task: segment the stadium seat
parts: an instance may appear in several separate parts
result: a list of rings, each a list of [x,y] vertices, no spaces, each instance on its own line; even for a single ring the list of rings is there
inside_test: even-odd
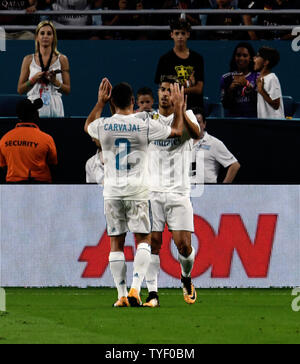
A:
[[[19,101],[26,98],[26,96],[22,96],[17,94],[0,94],[0,117],[7,117],[16,116],[16,106]]]
[[[209,116],[210,117],[215,117],[224,118],[224,109],[222,103],[212,103],[210,104],[211,110]]]
[[[294,113],[293,118],[300,118],[300,104],[299,102],[295,102],[297,103],[294,103]]]
[[[283,96],[283,100],[285,115],[285,117],[293,117],[294,113],[294,101],[293,97],[289,96]]]

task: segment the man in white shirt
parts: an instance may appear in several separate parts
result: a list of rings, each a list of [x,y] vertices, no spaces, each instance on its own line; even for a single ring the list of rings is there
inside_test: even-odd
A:
[[[258,93],[257,108],[258,118],[277,119],[283,119],[285,118],[281,87],[277,75],[271,71],[280,61],[280,54],[276,49],[264,46],[259,49],[256,57],[254,57],[254,70],[261,73],[257,81],[257,89]]]
[[[104,169],[103,156],[100,147],[97,151],[95,155],[88,159],[85,166],[86,174],[86,183],[95,183],[103,185],[104,173]]]
[[[149,169],[150,197],[153,219],[153,224],[151,238],[151,244],[152,252],[150,265],[145,277],[149,295],[144,306],[155,307],[159,306],[157,277],[159,273],[160,265],[159,253],[163,242],[162,238],[166,223],[178,250],[178,259],[181,265],[181,280],[183,287],[184,301],[192,305],[196,300],[196,290],[191,281],[191,274],[195,257],[195,251],[191,244],[191,235],[194,230],[193,219],[193,210],[190,199],[190,190],[189,169],[193,142],[191,138],[200,138],[200,128],[195,116],[191,110],[186,111],[186,102],[183,111],[185,129],[182,136],[170,139],[151,142],[149,148]],[[175,78],[167,77],[162,77],[158,93],[159,103],[159,111],[152,116],[157,119],[161,125],[171,125],[176,114],[171,98],[171,88]]]
[[[200,139],[194,140],[193,151],[191,184],[206,183],[217,183],[218,174],[221,166],[228,169],[225,177],[222,183],[232,183],[240,167],[240,165],[234,156],[226,147],[222,141],[210,135],[205,131],[206,125],[206,120],[201,109],[195,109],[194,112],[201,129]],[[199,176],[196,172],[197,168],[196,163],[198,153],[203,153],[204,165],[204,176]]]
[[[109,257],[110,267],[118,292],[118,299],[114,306],[116,307],[141,306],[140,291],[141,285],[150,262],[151,252],[151,226],[149,196],[147,182],[147,153],[149,141],[171,138],[182,135],[183,125],[183,117],[182,112],[184,101],[184,90],[176,83],[171,90],[171,96],[176,112],[173,124],[169,126],[162,125],[150,118],[147,112],[133,114],[134,100],[132,88],[126,83],[120,83],[113,88],[106,77],[100,84],[97,103],[86,121],[84,129],[94,140],[98,140],[102,148],[104,163],[104,207],[107,226],[107,232],[110,237],[111,249]],[[133,264],[133,279],[130,291],[127,293],[126,274],[126,268],[124,252],[125,237],[128,231],[133,232],[138,245]],[[108,118],[100,117],[107,101],[111,101],[112,116]]]

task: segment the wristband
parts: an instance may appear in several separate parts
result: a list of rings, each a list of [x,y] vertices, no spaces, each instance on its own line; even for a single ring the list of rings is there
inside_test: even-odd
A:
[[[190,85],[189,81],[186,81],[186,87],[189,88],[190,86]]]

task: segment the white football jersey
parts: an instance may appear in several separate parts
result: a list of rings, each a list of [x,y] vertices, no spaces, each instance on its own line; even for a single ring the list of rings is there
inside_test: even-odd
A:
[[[150,191],[157,192],[174,192],[190,196],[190,186],[189,167],[191,162],[192,154],[193,141],[187,131],[184,130],[182,137],[171,138],[167,140],[157,140],[150,143],[149,150],[149,156],[148,171],[149,175]],[[173,123],[174,113],[166,117],[158,113],[152,117],[155,117],[159,121],[161,125],[169,126]],[[200,131],[200,127],[194,114],[191,110],[187,110],[187,115],[192,122],[198,126]]]
[[[160,123],[152,119],[148,113],[143,112],[129,115],[116,114],[111,117],[98,119],[91,123],[88,128],[88,132],[91,137],[99,140],[102,148],[104,163],[104,189],[103,194],[105,199],[144,200],[148,200],[147,167],[147,152],[149,143],[154,140],[161,139],[167,139],[171,132],[171,127]]]

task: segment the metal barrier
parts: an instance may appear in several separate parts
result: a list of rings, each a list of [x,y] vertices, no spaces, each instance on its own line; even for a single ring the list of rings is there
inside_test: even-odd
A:
[[[66,10],[59,11],[49,10],[37,11],[33,13],[27,13],[26,10],[19,11],[7,10],[0,10],[0,16],[3,15],[31,16],[36,15],[45,16],[68,15],[144,15],[161,15],[166,14],[170,15],[191,14],[207,15],[214,14],[239,15],[286,15],[300,15],[300,10],[289,9],[279,10],[264,10],[242,9],[227,10],[205,9],[169,9],[147,10]],[[98,30],[124,30],[137,31],[144,30],[167,31],[169,30],[169,26],[156,26],[152,25],[142,26],[108,26],[104,25],[94,26],[87,25],[81,26],[71,26],[57,25],[55,29],[68,31],[77,30],[83,31]],[[232,30],[247,31],[253,31],[262,30],[266,31],[281,30],[291,30],[299,25],[292,25],[268,26],[259,26],[255,25],[247,26],[243,25],[235,26],[193,26],[193,30],[204,31]],[[14,25],[2,25],[3,28],[8,31],[29,30],[35,30],[36,26]]]

